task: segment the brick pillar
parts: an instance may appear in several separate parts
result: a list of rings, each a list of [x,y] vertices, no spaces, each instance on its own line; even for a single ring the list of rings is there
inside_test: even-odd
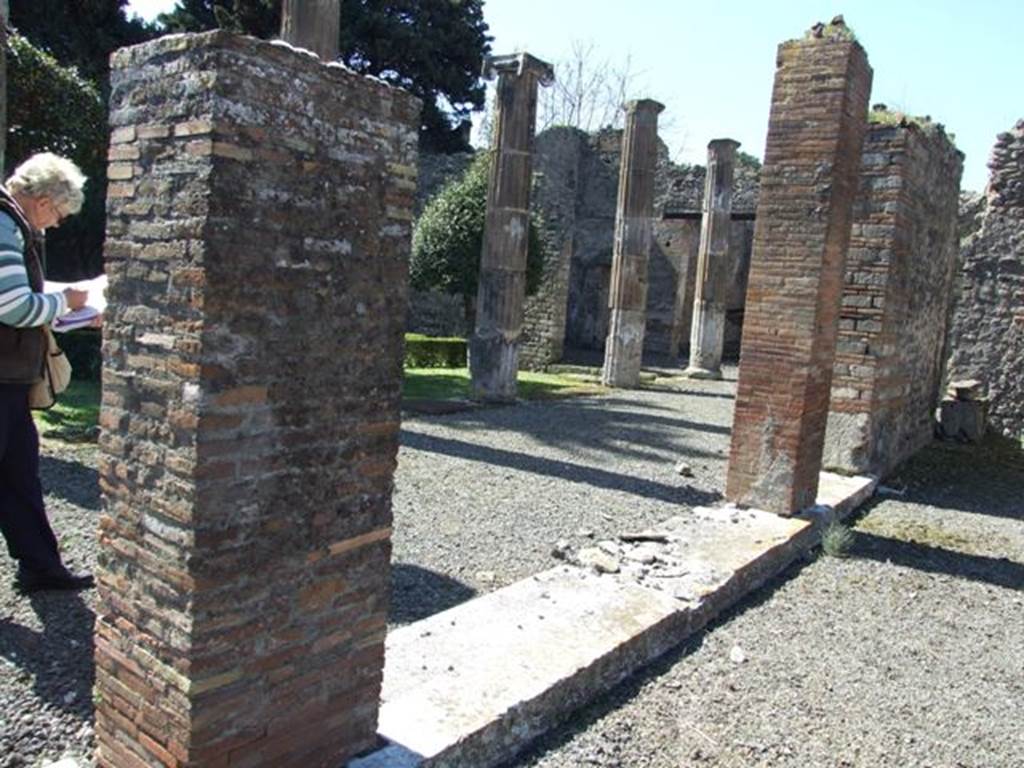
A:
[[[664,106],[656,101],[646,99],[627,102],[625,129],[623,134],[609,298],[610,318],[601,380],[606,386],[635,387],[639,382],[646,317],[648,259],[652,243],[654,182],[657,153],[657,119]]]
[[[692,378],[703,379],[720,379],[726,320],[730,270],[730,241],[733,178],[736,151],[740,143],[730,139],[716,139],[708,144],[708,160],[704,194],[700,243],[699,247],[688,367],[684,374]]]
[[[419,101],[401,91],[261,40],[213,32],[169,37],[117,52],[112,59],[110,178],[106,250],[110,305],[104,329],[99,594],[96,633],[96,724],[99,766],[335,767],[374,744],[390,580],[391,491],[398,435],[406,281],[415,188]]]
[[[315,52],[324,61],[333,61],[339,57],[340,0],[283,0],[282,11],[281,38],[292,45]]]
[[[485,227],[478,287],[475,330],[469,345],[472,397],[488,401],[515,400],[520,333],[522,327],[528,240],[532,159],[538,84],[548,85],[554,77],[551,66],[525,53],[486,58],[483,76],[498,79],[495,103],[495,118]]]
[[[779,46],[748,289],[726,495],[728,499],[783,514],[792,514],[815,503],[827,414],[845,257],[858,178],[872,73],[861,45],[829,26],[822,37],[820,24],[809,37]]]

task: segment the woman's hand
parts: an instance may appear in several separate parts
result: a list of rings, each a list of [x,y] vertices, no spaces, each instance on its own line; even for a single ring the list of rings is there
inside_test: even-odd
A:
[[[86,305],[88,297],[88,291],[75,289],[70,287],[63,290],[67,305],[72,310],[76,310],[81,308]]]

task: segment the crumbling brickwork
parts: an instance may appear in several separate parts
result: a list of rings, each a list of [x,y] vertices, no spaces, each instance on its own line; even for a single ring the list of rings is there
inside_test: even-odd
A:
[[[391,494],[399,425],[402,331],[415,180],[419,101],[404,93],[278,44],[217,32],[167,37],[116,53],[112,67],[110,174],[106,252],[110,305],[105,325],[100,483],[103,491],[96,640],[96,726],[100,766],[335,766],[374,744],[390,578]]]
[[[883,476],[932,439],[942,373],[942,362],[954,271],[958,262],[957,213],[962,157],[939,125],[904,121],[900,124],[872,124],[865,139],[859,195],[854,214],[843,295],[824,462],[828,467]]]
[[[986,195],[987,201],[980,230],[963,241],[961,249],[962,264],[949,342],[948,375],[950,379],[977,378],[985,384],[990,401],[989,420],[994,429],[1016,440],[1024,436],[1024,283],[1024,119],[1009,131],[999,135],[989,161],[991,175]]]
[[[855,41],[829,36],[790,41],[779,46],[749,281],[727,486],[727,499],[788,515],[815,503],[824,437],[846,251],[858,178],[872,74],[864,51]]]
[[[534,294],[526,297],[522,335],[520,339],[520,365],[527,369],[538,369],[562,359],[566,332],[570,261],[574,250],[580,155],[588,136],[577,128],[557,127],[543,132],[535,138],[534,150],[535,154],[533,189],[531,197],[533,208],[542,217],[547,243],[547,251],[540,285]]]

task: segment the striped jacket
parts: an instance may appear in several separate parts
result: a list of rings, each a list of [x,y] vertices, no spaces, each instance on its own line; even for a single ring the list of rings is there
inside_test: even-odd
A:
[[[33,327],[50,323],[66,310],[66,301],[63,293],[45,294],[32,291],[25,261],[25,240],[15,220],[6,212],[0,210],[0,323],[15,327]]]
[[[0,187],[0,384],[32,384],[42,376],[47,340],[42,327],[66,309],[66,300],[63,294],[43,295],[43,275],[39,257],[38,245],[24,213],[6,190]]]

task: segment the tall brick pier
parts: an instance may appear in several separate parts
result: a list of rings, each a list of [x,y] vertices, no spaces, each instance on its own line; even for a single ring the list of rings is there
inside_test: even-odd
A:
[[[845,257],[850,235],[853,204],[856,196],[872,75],[864,50],[841,26],[817,27],[804,39],[787,42],[779,46],[749,281],[726,493],[729,500],[788,515],[815,503],[829,403]]]
[[[478,286],[475,330],[469,344],[471,387],[473,398],[490,401],[515,400],[518,368],[519,337],[522,329],[525,293],[532,161],[538,84],[550,84],[554,72],[548,64],[526,53],[487,58],[484,69],[485,77],[498,79],[495,101],[495,120],[484,236]]]
[[[96,642],[98,764],[105,767],[336,766],[374,744],[390,578],[391,491],[398,433],[405,290],[415,181],[419,102],[409,95],[284,46],[215,32],[166,38],[115,53],[112,66],[110,177],[106,254],[110,305],[105,327],[100,481],[103,493]]]

